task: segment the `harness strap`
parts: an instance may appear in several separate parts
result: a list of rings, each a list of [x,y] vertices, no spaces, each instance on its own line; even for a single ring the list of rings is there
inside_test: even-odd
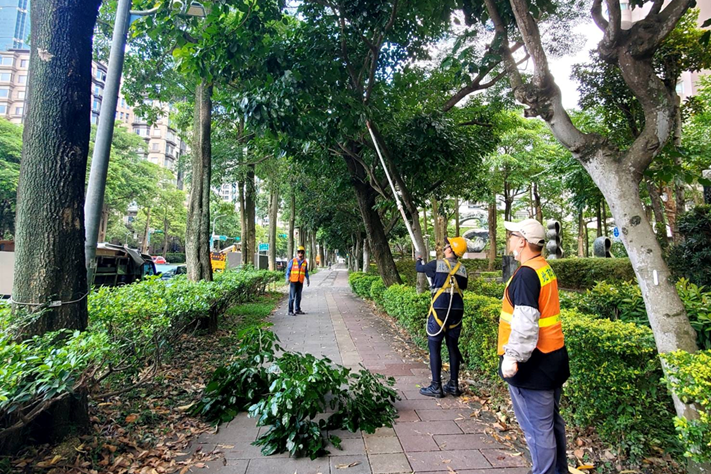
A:
[[[454,289],[461,298],[464,295],[458,285],[455,275],[462,263],[458,262],[453,268],[447,259],[443,260],[450,270],[447,278],[443,286],[439,288],[431,300],[430,309],[428,315],[432,315],[441,329],[444,324],[444,321],[440,320],[434,307],[434,303],[440,295],[450,288],[451,284],[450,282],[453,282]],[[456,327],[461,324],[462,320],[457,323],[447,327],[450,329]]]

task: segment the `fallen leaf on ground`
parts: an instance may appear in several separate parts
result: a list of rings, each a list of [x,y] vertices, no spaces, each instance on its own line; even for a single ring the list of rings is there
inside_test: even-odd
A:
[[[584,455],[584,451],[581,449],[577,449],[573,451],[575,452],[574,453],[575,457],[581,459]]]
[[[337,464],[336,467],[338,469],[345,469],[353,467],[359,465],[360,463],[359,461],[355,461],[349,464]]]
[[[126,416],[125,420],[127,423],[131,423],[136,421],[138,419],[138,415],[136,414],[132,414],[127,416]]]
[[[568,466],[569,473],[574,474],[585,474],[584,472],[570,466]]]
[[[583,465],[579,465],[578,468],[580,470],[589,470],[594,469],[594,465],[590,464],[581,464]]]

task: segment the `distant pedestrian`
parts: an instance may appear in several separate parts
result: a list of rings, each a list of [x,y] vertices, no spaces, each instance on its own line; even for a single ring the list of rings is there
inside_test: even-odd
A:
[[[541,254],[545,241],[545,230],[539,222],[533,219],[527,219],[519,223],[505,222],[505,228],[510,231],[509,244],[515,258],[521,265],[506,285],[499,325],[497,352],[500,358],[499,374],[508,384],[515,414],[525,436],[533,462],[532,474],[568,474],[566,450],[565,424],[559,412],[562,386],[569,376],[569,360],[562,330],[557,279],[550,266]]]
[[[430,364],[432,380],[430,386],[419,389],[420,393],[426,396],[440,398],[446,393],[456,396],[462,395],[458,383],[459,368],[462,358],[458,345],[464,309],[462,291],[467,288],[468,280],[466,269],[458,260],[466,251],[467,247],[466,240],[460,236],[446,240],[444,251],[445,259],[432,261],[426,264],[423,263],[421,254],[417,253],[416,271],[427,275],[431,281],[432,299],[427,324],[428,343],[430,355]],[[441,371],[442,367],[441,350],[444,339],[449,352],[450,368],[450,381],[443,387],[441,381]]]
[[[305,250],[304,246],[299,246],[297,250],[297,256],[290,261],[287,267],[286,274],[286,280],[290,285],[290,289],[288,305],[288,315],[305,314],[301,309],[301,298],[304,280],[306,280],[307,286],[310,286],[310,280],[308,272],[308,263],[305,259]]]

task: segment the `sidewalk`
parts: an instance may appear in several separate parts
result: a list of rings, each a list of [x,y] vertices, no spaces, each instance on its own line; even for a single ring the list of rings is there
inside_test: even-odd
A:
[[[355,368],[361,363],[370,370],[394,377],[402,400],[396,403],[400,415],[394,428],[381,428],[375,434],[335,432],[342,440],[343,451],[332,447],[330,455],[312,461],[307,458],[293,459],[284,454],[266,457],[261,455],[259,448],[250,444],[261,433],[254,420],[242,413],[230,423],[221,426],[217,434],[205,433],[196,440],[203,450],[219,449],[225,457],[209,464],[210,472],[222,474],[426,474],[447,473],[468,474],[524,474],[529,470],[523,456],[501,445],[484,433],[486,424],[470,416],[473,410],[456,398],[433,399],[420,395],[418,385],[429,384],[429,370],[425,364],[403,358],[395,348],[393,330],[386,321],[374,315],[368,306],[349,291],[347,270],[340,268],[334,271],[322,270],[311,278],[311,286],[304,289],[302,307],[307,315],[286,316],[286,300],[270,318],[274,331],[287,349],[326,356],[336,363]]]

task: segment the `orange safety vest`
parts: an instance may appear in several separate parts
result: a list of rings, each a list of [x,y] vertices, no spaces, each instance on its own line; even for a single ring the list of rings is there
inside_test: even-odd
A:
[[[538,342],[536,347],[543,353],[548,353],[564,347],[564,339],[561,320],[557,279],[550,266],[542,256],[537,256],[520,265],[534,269],[537,273],[541,287],[538,301],[540,313]],[[509,296],[509,285],[515,275],[507,282],[500,316],[498,336],[498,346],[497,351],[499,355],[504,355],[504,347],[508,342],[511,332],[511,324],[514,308]]]
[[[292,265],[290,273],[290,282],[296,282],[303,283],[305,279],[307,264],[306,260],[303,260],[300,264],[298,258],[293,258]]]

